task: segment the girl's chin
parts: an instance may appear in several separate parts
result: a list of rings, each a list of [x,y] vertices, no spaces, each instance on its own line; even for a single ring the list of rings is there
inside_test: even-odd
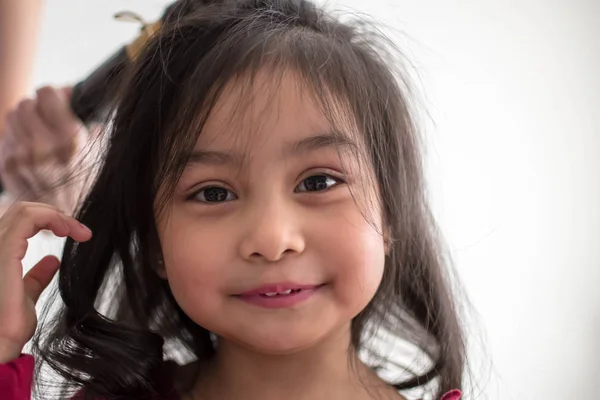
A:
[[[270,336],[237,337],[230,339],[238,346],[250,351],[266,355],[277,356],[292,355],[312,347],[319,343],[318,336],[306,337],[294,337],[295,335],[288,335],[268,335]],[[227,345],[221,337],[220,345]]]

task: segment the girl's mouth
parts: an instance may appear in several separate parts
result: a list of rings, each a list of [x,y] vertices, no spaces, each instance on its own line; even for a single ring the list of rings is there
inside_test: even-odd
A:
[[[265,286],[233,296],[247,303],[265,308],[281,308],[292,307],[312,297],[323,289],[324,284],[312,285],[305,285],[290,283],[283,283]]]

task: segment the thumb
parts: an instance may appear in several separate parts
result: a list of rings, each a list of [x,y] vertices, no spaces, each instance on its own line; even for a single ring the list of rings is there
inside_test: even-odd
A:
[[[73,87],[71,86],[67,86],[59,89],[61,93],[68,102],[70,101],[72,95],[73,89]]]
[[[34,305],[43,291],[49,284],[56,273],[60,265],[60,261],[54,256],[46,256],[41,260],[27,273],[23,279],[24,290],[26,295],[33,301]]]

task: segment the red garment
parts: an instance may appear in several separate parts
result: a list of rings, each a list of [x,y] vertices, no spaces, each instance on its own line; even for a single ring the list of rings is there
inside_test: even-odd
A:
[[[19,358],[6,364],[0,364],[0,400],[30,400],[33,377],[34,365],[34,358],[30,355],[22,355]],[[454,390],[442,396],[441,400],[460,400],[462,393],[458,390]],[[155,400],[180,400],[180,398],[174,390],[170,390],[165,395]]]
[[[27,355],[23,355],[19,358],[6,364],[0,364],[0,400],[29,400],[31,397],[31,390],[33,378],[34,362],[34,357]]]
[[[452,390],[444,395],[440,400],[460,400],[462,395],[461,391],[459,390]]]

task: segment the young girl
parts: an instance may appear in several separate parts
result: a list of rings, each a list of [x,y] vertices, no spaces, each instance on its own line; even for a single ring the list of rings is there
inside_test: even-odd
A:
[[[21,264],[28,238],[43,228],[68,237],[57,282],[64,306],[50,325],[38,329],[32,344],[39,365],[51,366],[52,380],[60,378],[61,398],[132,399],[210,400],[217,399],[402,399],[398,391],[422,387],[436,399],[458,399],[464,368],[464,344],[432,218],[426,204],[418,140],[404,90],[374,37],[358,26],[340,22],[305,0],[237,0],[199,8],[192,2],[182,2],[139,58],[119,103],[104,162],[75,220],[48,205],[19,203],[0,220],[0,363],[0,392],[3,400],[29,399],[33,372],[33,356],[20,354],[36,328],[35,301],[58,268],[58,260],[46,257],[21,280]],[[428,361],[423,369],[416,371],[414,359],[400,369],[400,375],[384,380],[376,366],[400,365],[376,339],[391,336],[415,346]],[[48,388],[38,383],[42,396],[49,396]]]

